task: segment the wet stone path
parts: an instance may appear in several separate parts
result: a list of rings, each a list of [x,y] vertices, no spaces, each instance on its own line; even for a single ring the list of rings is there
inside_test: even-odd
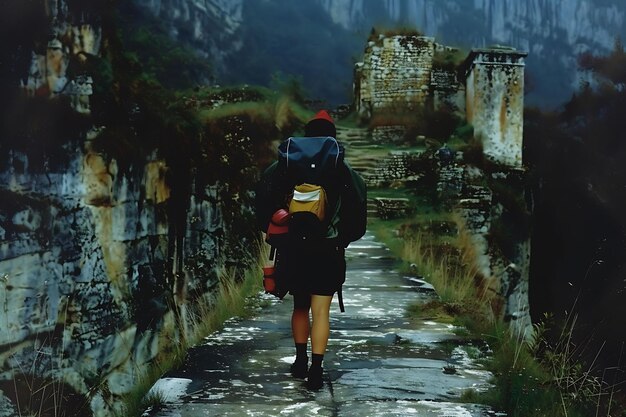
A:
[[[171,372],[157,382],[152,390],[160,392],[166,403],[164,408],[144,414],[157,417],[244,416],[410,416],[472,417],[498,415],[482,406],[459,403],[458,399],[464,390],[471,388],[480,390],[488,387],[489,374],[470,359],[480,353],[479,349],[456,335],[452,326],[429,321],[415,321],[406,318],[406,306],[418,300],[426,300],[435,295],[428,283],[404,277],[393,269],[393,262],[387,249],[368,234],[363,239],[352,244],[347,250],[348,268],[344,294],[346,312],[340,314],[336,299],[331,307],[331,334],[324,362],[324,386],[320,391],[312,392],[306,389],[303,381],[290,377],[289,367],[295,356],[290,330],[291,296],[281,302],[263,294],[268,301],[252,318],[230,320],[222,331],[207,337],[203,344],[191,350],[185,368]]]

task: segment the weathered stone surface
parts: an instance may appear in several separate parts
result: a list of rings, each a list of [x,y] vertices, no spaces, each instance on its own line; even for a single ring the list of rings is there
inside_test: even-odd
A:
[[[532,323],[530,318],[528,289],[530,261],[530,233],[512,234],[509,238],[508,249],[500,247],[503,243],[493,239],[495,225],[515,230],[520,225],[503,223],[504,208],[493,190],[484,185],[472,185],[483,182],[485,173],[475,167],[465,167],[463,188],[455,205],[475,250],[475,265],[488,286],[501,298],[503,307],[502,318],[509,323],[516,336],[524,339],[532,334]],[[524,190],[514,185],[521,183],[520,176],[524,175],[517,170],[510,170],[492,174],[491,184],[506,188],[522,197]],[[521,221],[519,218],[512,221]]]
[[[168,277],[173,272],[166,267],[171,254],[168,245],[172,238],[172,213],[166,208],[172,194],[164,179],[168,168],[164,161],[148,160],[142,169],[135,169],[136,175],[120,174],[114,162],[88,150],[75,153],[66,171],[46,174],[31,173],[26,169],[20,172],[0,172],[0,183],[9,185],[1,190],[13,203],[0,205],[0,223],[4,231],[0,245],[0,302],[3,306],[0,328],[0,351],[24,342],[27,347],[34,336],[58,332],[63,344],[46,341],[54,357],[61,348],[66,358],[56,369],[77,391],[87,395],[88,380],[109,381],[106,393],[91,392],[92,402],[102,395],[106,404],[127,392],[136,383],[137,371],[152,360],[158,352],[182,334],[165,334],[162,330],[173,317],[165,314],[170,309],[163,292],[169,287],[171,293],[177,293]],[[218,269],[224,262],[224,223],[217,194],[222,193],[218,187],[192,191],[188,198],[189,210],[181,213],[187,236],[181,253],[183,270],[181,288],[194,288],[203,291],[214,286],[207,276],[200,276],[188,270],[193,257],[205,256],[204,261]],[[178,303],[187,303],[186,292],[179,292]],[[111,409],[104,408],[95,415],[110,415]],[[28,354],[21,360],[28,362]]]
[[[63,384],[73,390],[77,401],[90,405],[95,416],[121,415],[121,398],[134,387],[142,373],[157,355],[188,338],[191,330],[188,304],[217,287],[218,274],[227,263],[239,265],[244,262],[243,249],[231,254],[235,245],[251,245],[250,237],[232,224],[233,219],[250,216],[251,193],[230,194],[229,186],[251,189],[252,174],[240,173],[234,184],[204,178],[194,170],[188,184],[173,179],[167,162],[151,152],[122,171],[115,160],[93,149],[92,142],[103,130],[95,127],[83,137],[68,137],[60,146],[64,154],[63,161],[55,161],[54,166],[32,164],[27,153],[10,149],[0,157],[0,273],[0,387],[15,391],[13,381],[25,371],[44,383]],[[81,54],[96,55],[100,53],[101,29],[88,23],[77,24],[64,0],[47,1],[52,36],[45,55],[34,54],[24,90],[31,96],[53,97],[59,94],[69,95],[77,113],[88,113],[93,80],[89,75],[76,75],[68,66],[80,59]],[[245,131],[245,123],[239,120],[228,136],[229,146],[237,146],[238,156],[251,160],[253,141]],[[10,401],[16,393],[5,390],[6,398],[0,392],[0,414],[14,415]],[[26,387],[19,386],[21,396],[36,396]],[[224,219],[226,203],[231,220]]]
[[[420,174],[413,171],[410,167],[412,162],[415,158],[419,157],[419,153],[397,151],[393,151],[384,159],[380,161],[376,167],[369,172],[363,174],[364,180],[368,186],[377,187],[388,185],[392,183],[403,183],[409,181],[414,181],[418,179]]]
[[[376,204],[377,212],[379,218],[384,219],[389,219],[401,217],[405,217],[411,213],[410,201],[406,198],[375,198],[374,200]]]
[[[451,51],[455,49],[435,43],[434,38],[414,35],[398,35],[387,37],[379,34],[378,39],[369,42],[365,50],[363,61],[355,64],[355,106],[360,117],[369,118],[374,111],[381,109],[415,109],[422,106],[428,105],[438,109],[443,107],[461,112],[465,112],[465,89],[464,80],[459,80],[454,68],[444,68],[436,66],[434,61],[436,52]]]
[[[101,27],[86,22],[79,19],[72,19],[65,0],[53,0],[47,5],[46,9],[50,19],[50,33],[52,38],[48,42],[45,53],[32,53],[30,69],[24,87],[27,93],[32,96],[52,97],[59,95],[70,95],[72,106],[77,112],[85,114],[90,113],[89,97],[93,94],[91,77],[83,75],[77,71],[68,71],[71,62],[81,55],[90,56],[97,56],[100,52],[102,33]]]
[[[363,61],[355,65],[355,100],[357,112],[362,116],[369,117],[374,110],[385,108],[392,108],[398,105],[413,107],[424,104],[429,95],[433,56],[435,52],[434,38],[419,36],[407,36],[399,35],[388,37],[380,35],[376,41],[370,41],[366,48]]]
[[[407,130],[406,126],[402,125],[396,125],[394,126],[378,126],[373,128],[371,132],[371,138],[374,143],[387,144],[400,143],[404,142],[407,134]]]
[[[441,150],[438,151],[437,165],[439,172],[436,188],[439,199],[444,202],[451,200],[456,201],[460,197],[465,181],[465,170],[463,166],[457,163],[458,156],[447,148],[443,148],[448,150],[445,153]]]
[[[474,126],[475,136],[481,140],[485,156],[497,163],[516,168],[522,168],[523,113],[524,107],[524,59],[527,54],[508,49],[490,49],[486,50],[473,50],[468,57],[466,62],[467,70],[466,90],[467,94],[467,106],[466,111],[467,121]]]
[[[433,105],[435,109],[444,107],[461,112],[465,112],[465,84],[458,79],[456,71],[447,69],[437,68],[433,68],[431,75],[431,85],[433,101]]]

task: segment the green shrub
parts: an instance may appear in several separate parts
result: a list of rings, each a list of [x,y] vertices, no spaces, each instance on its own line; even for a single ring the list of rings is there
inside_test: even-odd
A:
[[[372,27],[368,40],[369,41],[379,42],[379,36],[381,35],[385,37],[402,36],[410,36],[421,37],[425,35],[421,31],[414,27],[408,26],[398,26],[390,27],[381,26],[377,27]]]
[[[467,52],[459,49],[446,49],[442,51],[436,51],[433,58],[433,67],[436,68],[451,71],[456,71],[459,65],[464,61],[467,56]]]

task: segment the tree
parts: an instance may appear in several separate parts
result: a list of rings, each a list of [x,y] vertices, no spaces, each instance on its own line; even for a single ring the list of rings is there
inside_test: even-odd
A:
[[[596,56],[589,52],[583,54],[579,57],[578,62],[581,69],[593,72],[597,80],[601,84],[609,84],[618,90],[623,91],[626,84],[626,53],[620,38],[616,38],[613,51],[608,56]]]

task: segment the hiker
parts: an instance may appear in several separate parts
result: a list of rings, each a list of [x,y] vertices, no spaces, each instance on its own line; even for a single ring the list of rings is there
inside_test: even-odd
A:
[[[283,277],[285,289],[293,296],[294,303],[291,321],[292,332],[296,350],[296,358],[290,369],[292,376],[298,378],[307,378],[307,388],[315,390],[323,386],[323,369],[322,364],[330,333],[330,307],[334,294],[338,292],[340,308],[344,311],[341,290],[346,271],[345,250],[349,243],[357,240],[363,236],[366,226],[366,188],[363,180],[343,159],[343,148],[336,140],[336,128],[333,120],[327,112],[322,109],[305,126],[305,138],[290,138],[279,147],[281,158],[266,169],[257,188],[257,218],[262,231],[281,228],[275,224],[275,219],[285,219],[284,212],[289,211],[288,227],[289,243],[278,249]],[[315,195],[318,187],[326,196],[326,202],[321,209],[325,211],[321,225],[320,239],[302,236],[302,230],[309,230],[309,225],[300,219],[316,219],[294,211],[294,202],[301,195]],[[310,152],[312,147],[317,159],[313,162],[301,156]],[[308,365],[307,345],[310,336],[311,342],[312,363]],[[298,149],[299,143],[303,143],[302,153]],[[308,173],[310,169],[317,170],[314,174]],[[311,181],[321,183],[311,185]]]

